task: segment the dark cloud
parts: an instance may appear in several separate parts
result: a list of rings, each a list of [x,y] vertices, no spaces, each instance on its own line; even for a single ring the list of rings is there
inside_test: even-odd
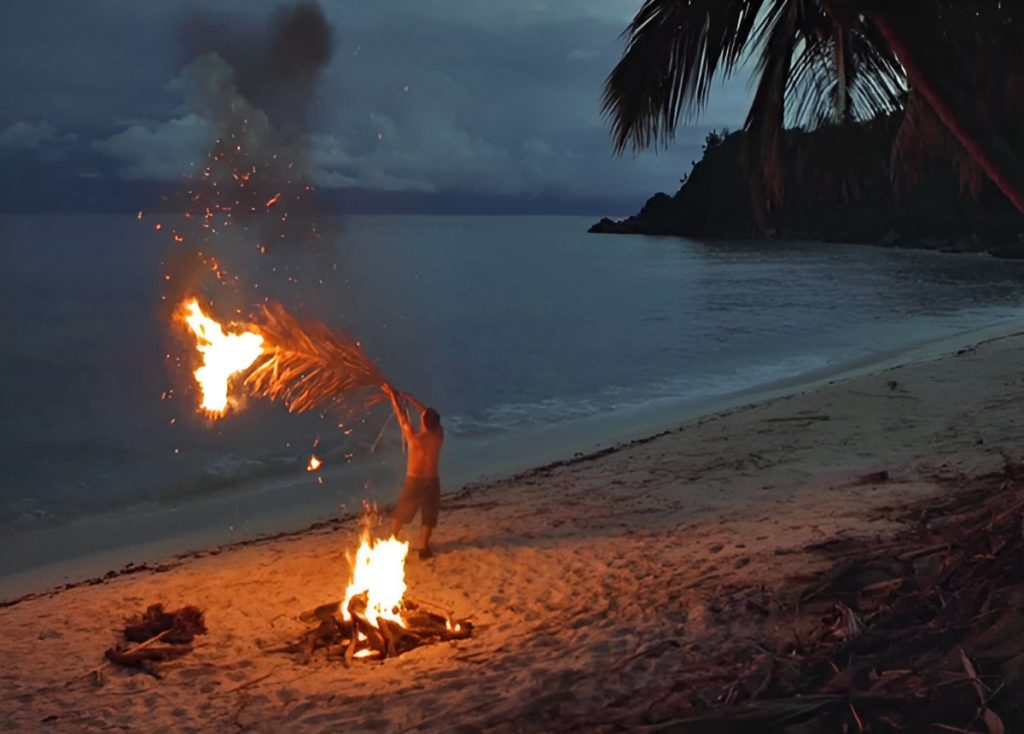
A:
[[[211,55],[218,56],[231,71],[232,96],[207,97],[202,100],[203,107],[216,118],[231,124],[232,106],[241,98],[247,106],[261,110],[276,128],[305,125],[319,74],[331,59],[333,47],[331,30],[320,6],[314,1],[279,7],[264,24],[251,28],[249,22],[239,23],[197,14],[187,20],[180,33],[182,49],[187,62]],[[219,84],[218,94],[223,91],[223,85]]]
[[[75,133],[60,133],[55,126],[44,121],[35,123],[21,122],[14,123],[4,129],[0,129],[0,148],[36,151],[42,160],[56,160],[64,157],[66,153],[77,145],[78,137]]]
[[[495,194],[641,198],[655,189],[674,189],[699,153],[706,131],[713,127],[740,125],[750,93],[743,79],[725,84],[700,123],[681,130],[676,145],[658,154],[614,158],[599,108],[600,86],[621,52],[620,32],[636,8],[616,0],[521,0],[515,3],[393,0],[385,5],[349,0],[327,4],[321,19],[311,5],[237,9],[234,3],[110,2],[86,5],[24,5],[11,12],[0,59],[19,72],[0,79],[0,129],[16,137],[33,130],[99,157],[101,172],[138,180],[178,180],[196,169],[225,118],[224,104],[241,97],[275,130],[303,138],[309,180],[320,187],[413,192],[478,191]],[[42,38],[32,28],[50,28]]]

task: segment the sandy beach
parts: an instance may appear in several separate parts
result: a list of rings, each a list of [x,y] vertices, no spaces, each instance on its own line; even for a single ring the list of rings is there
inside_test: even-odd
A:
[[[283,648],[306,632],[298,614],[341,597],[349,575],[347,556],[359,542],[356,522],[326,523],[305,532],[175,558],[101,580],[25,597],[1,608],[0,728],[5,730],[92,731],[582,731],[648,728],[712,701],[717,669],[725,686],[730,672],[787,633],[786,624],[759,611],[766,595],[785,596],[833,563],[817,549],[832,539],[886,539],[907,521],[899,508],[954,490],[948,478],[993,472],[1021,454],[1024,334],[1005,329],[906,363],[891,363],[775,398],[701,417],[674,429],[590,456],[578,457],[445,497],[433,560],[408,560],[408,596],[437,604],[476,625],[472,639],[421,647],[398,658],[346,667],[320,652],[308,662]],[[173,608],[190,603],[205,610],[209,634],[198,638],[193,653],[160,667],[161,677],[111,668],[98,683],[87,674],[117,640],[126,616],[157,602]]]

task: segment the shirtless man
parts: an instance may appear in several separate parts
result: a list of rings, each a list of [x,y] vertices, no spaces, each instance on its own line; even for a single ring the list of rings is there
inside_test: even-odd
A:
[[[405,440],[408,446],[408,456],[406,477],[393,516],[393,534],[397,537],[403,525],[411,522],[418,509],[421,520],[419,557],[425,559],[433,556],[428,544],[432,530],[437,523],[440,495],[440,486],[438,474],[439,457],[444,439],[444,434],[437,411],[422,404],[407,394],[398,394],[390,385],[386,384],[381,387],[390,398]],[[401,398],[407,399],[420,413],[420,431],[415,431]]]

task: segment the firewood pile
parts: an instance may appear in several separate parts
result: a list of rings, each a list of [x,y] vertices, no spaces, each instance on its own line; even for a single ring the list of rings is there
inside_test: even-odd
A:
[[[452,616],[427,610],[425,603],[407,599],[403,601],[402,617],[406,626],[380,616],[375,617],[376,624],[371,624],[367,611],[367,598],[365,593],[354,596],[348,604],[348,620],[341,615],[340,602],[328,603],[299,616],[301,620],[314,626],[305,633],[299,641],[289,646],[287,651],[300,653],[307,663],[318,649],[326,649],[328,658],[339,657],[347,668],[355,660],[380,660],[390,657],[396,657],[417,647],[442,641],[461,640],[471,637],[473,624],[465,620],[455,620]]]
[[[778,619],[778,627],[793,631],[721,692],[713,708],[699,715],[660,722],[648,731],[721,732],[784,732],[806,734],[841,732],[948,732],[990,734],[1024,731],[1024,465],[1008,463],[1002,472],[976,477],[935,477],[952,490],[949,494],[897,511],[910,527],[890,540],[838,539],[811,548],[834,560],[833,569],[807,586],[797,601],[766,598],[747,607],[747,612]]]
[[[108,664],[139,669],[159,678],[158,663],[179,658],[191,652],[194,638],[207,632],[203,612],[194,606],[186,606],[168,613],[161,604],[152,604],[143,612],[127,619],[123,633],[124,641],[106,650],[105,654]],[[102,665],[89,673],[98,676],[108,665]]]

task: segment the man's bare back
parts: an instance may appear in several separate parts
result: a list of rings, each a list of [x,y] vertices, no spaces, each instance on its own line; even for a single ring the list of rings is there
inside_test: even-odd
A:
[[[405,436],[408,445],[407,476],[429,478],[438,477],[439,458],[444,439],[443,429],[439,428],[435,431],[429,431],[421,427],[419,433],[411,429]]]
[[[440,484],[438,476],[439,459],[444,440],[444,432],[437,412],[404,393],[400,394],[386,384],[381,387],[390,399],[408,448],[406,479],[396,505],[393,520],[393,533],[397,537],[403,525],[411,521],[418,511],[421,518],[421,541],[420,556],[425,559],[432,555],[429,546],[431,532],[437,521],[440,501]],[[420,412],[420,430],[415,430],[409,417],[405,401],[410,403]]]

